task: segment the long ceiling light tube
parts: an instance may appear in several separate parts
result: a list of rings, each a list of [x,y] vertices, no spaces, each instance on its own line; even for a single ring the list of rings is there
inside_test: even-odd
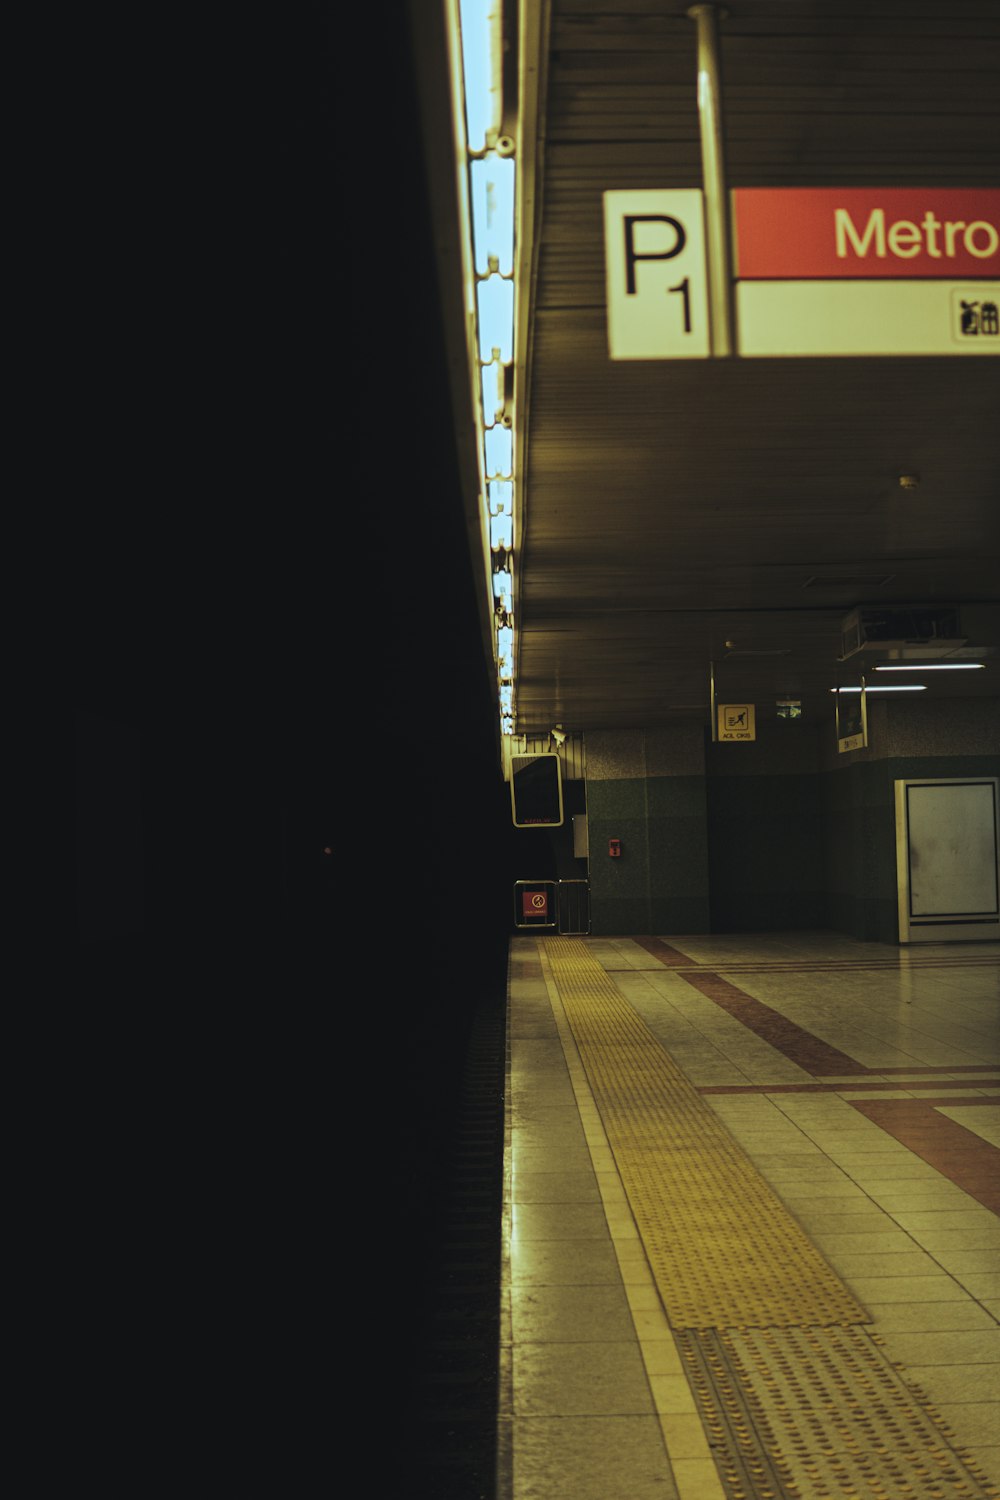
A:
[[[471,243],[467,247],[474,284],[474,343],[478,365],[472,372],[476,385],[480,456],[484,533],[493,603],[493,643],[502,734],[514,733],[515,596],[514,471],[515,438],[510,366],[514,362],[516,173],[514,141],[500,133],[504,124],[502,0],[457,0],[463,72],[464,132],[456,122],[456,135],[467,175]]]

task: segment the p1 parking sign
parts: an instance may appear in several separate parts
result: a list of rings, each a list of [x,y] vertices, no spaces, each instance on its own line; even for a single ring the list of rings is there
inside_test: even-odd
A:
[[[604,193],[604,209],[609,348],[611,359],[707,358],[710,352],[706,259],[702,191],[696,189],[611,191]]]

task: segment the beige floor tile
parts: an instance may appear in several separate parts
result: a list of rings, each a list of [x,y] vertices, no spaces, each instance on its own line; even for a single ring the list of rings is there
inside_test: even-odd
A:
[[[983,1300],[1000,1297],[1000,1272],[956,1272],[952,1273],[956,1281],[975,1297],[979,1300]]]
[[[874,1331],[879,1334],[894,1332],[928,1332],[942,1330],[990,1329],[998,1326],[988,1311],[969,1296],[963,1301],[900,1303],[866,1304],[867,1309],[874,1319]]]
[[[591,1155],[584,1141],[570,1148],[562,1150],[557,1156],[549,1145],[526,1147],[522,1142],[512,1142],[511,1155],[512,1166],[515,1177],[521,1173],[534,1173],[550,1171],[554,1160],[559,1160],[570,1173],[588,1172],[591,1168]]]
[[[711,1458],[708,1446],[708,1439],[699,1417],[694,1415],[677,1413],[665,1413],[660,1418],[661,1427],[670,1459],[686,1459]]]
[[[970,1274],[990,1274],[1000,1269],[1000,1253],[993,1249],[942,1248],[932,1243],[926,1246],[929,1253],[950,1273],[958,1277]]]
[[[634,1335],[633,1323],[624,1289],[620,1286],[588,1287],[547,1286],[540,1288],[514,1290],[511,1302],[511,1324],[515,1343],[538,1342],[570,1343],[589,1341],[622,1341]]]
[[[626,1207],[606,1210],[606,1221],[616,1243],[639,1240],[639,1233],[631,1213]]]
[[[921,1388],[936,1408],[941,1404],[972,1402],[992,1402],[1000,1400],[1000,1365],[948,1365],[936,1364],[907,1366],[903,1378]]]
[[[944,1184],[946,1180],[941,1175],[934,1167],[913,1155],[908,1159],[897,1159],[882,1161],[874,1164],[852,1168],[850,1175],[854,1181],[864,1185],[870,1184],[874,1187],[913,1181],[934,1181]]]
[[[626,1283],[626,1295],[629,1305],[633,1312],[646,1311],[654,1311],[662,1309],[662,1301],[658,1292],[651,1279],[649,1286],[632,1283]]]
[[[562,1241],[540,1240],[516,1241],[511,1254],[511,1281],[514,1286],[563,1285],[615,1285],[619,1283],[617,1263],[609,1235],[604,1241],[570,1240]]]
[[[648,1375],[674,1376],[686,1379],[683,1361],[672,1339],[643,1340],[641,1347],[644,1362]]]
[[[897,1211],[893,1216],[901,1226],[911,1232],[970,1232],[987,1236],[989,1243],[1000,1249],[1000,1219],[986,1208],[972,1204],[969,1208],[955,1210],[949,1209],[938,1211]]]
[[[600,1203],[600,1195],[593,1173],[589,1171],[570,1172],[550,1171],[518,1171],[512,1178],[512,1200],[514,1204],[541,1204]]]
[[[963,1126],[981,1137],[992,1145],[1000,1147],[1000,1106],[994,1105],[985,1106],[941,1107],[938,1112]]]
[[[890,1222],[878,1232],[846,1233],[837,1232],[827,1233],[817,1236],[826,1258],[877,1253],[881,1255],[914,1253],[916,1249],[913,1238]]]
[[[791,1165],[773,1165],[765,1162],[766,1173],[770,1181],[786,1182],[793,1184],[800,1182],[821,1182],[825,1184],[840,1184],[853,1187],[853,1180],[840,1168],[821,1157],[817,1160],[802,1161],[798,1159]],[[763,1169],[758,1162],[758,1171]]]
[[[689,1384],[685,1375],[666,1375],[650,1374],[649,1381],[655,1408],[660,1413],[677,1413],[696,1414],[696,1404]]]
[[[725,1500],[725,1492],[713,1460],[709,1459],[687,1459],[677,1458],[671,1465],[680,1500]]]
[[[824,1203],[826,1212],[856,1212],[861,1208],[871,1208],[871,1199],[859,1188],[852,1188],[849,1182],[830,1184],[802,1182],[789,1183],[779,1182],[772,1184],[774,1190],[786,1203],[806,1205]]]
[[[620,1492],[622,1475],[627,1475],[629,1500],[673,1500],[677,1493],[664,1449],[659,1422],[655,1416],[573,1417],[527,1417],[516,1424],[513,1449],[513,1500],[608,1500]]]
[[[935,1235],[930,1232],[912,1236],[924,1249],[949,1270],[980,1271],[987,1272],[1000,1269],[1000,1248],[991,1244],[981,1245],[982,1236],[976,1233]]]
[[[905,1161],[913,1154],[899,1143],[885,1135],[880,1145],[872,1141],[865,1145],[864,1149],[858,1149],[852,1144],[823,1143],[822,1148],[827,1156],[849,1174],[858,1169],[867,1169],[880,1162]]]
[[[651,1287],[655,1285],[648,1263],[644,1259],[622,1259],[619,1255],[619,1269],[622,1281],[626,1288]]]
[[[937,1412],[953,1433],[958,1443],[962,1446],[997,1444],[1000,1452],[1000,1401],[948,1403],[936,1407]]]
[[[628,1207],[628,1201],[617,1170],[612,1172],[604,1171],[595,1173],[594,1177],[602,1200],[606,1208],[613,1206],[620,1207]]]
[[[883,1342],[890,1359],[908,1365],[949,1365],[995,1364],[1000,1370],[1000,1328],[960,1331],[884,1332]]]
[[[814,1170],[826,1178],[841,1170],[823,1157],[816,1147],[811,1147],[808,1151],[791,1153],[783,1152],[758,1152],[754,1154],[753,1159],[756,1168],[764,1175],[790,1167],[802,1174]]]
[[[651,1408],[650,1389],[637,1345],[629,1341],[614,1343],[582,1343],[569,1346],[554,1344],[514,1344],[514,1416],[649,1415]]]
[[[515,1241],[519,1245],[529,1241],[561,1240],[566,1239],[609,1240],[609,1232],[604,1210],[600,1203],[578,1204],[561,1202],[553,1204],[514,1204],[512,1219],[512,1229]]]
[[[937,1183],[932,1187],[917,1181],[904,1185],[897,1183],[885,1184],[865,1183],[865,1190],[870,1199],[893,1215],[932,1212],[963,1211],[970,1198],[957,1185],[944,1182]]]
[[[827,1200],[819,1200],[822,1206],[809,1204],[798,1199],[795,1210],[795,1217],[812,1236],[843,1234],[875,1234],[880,1235],[886,1231],[894,1231],[896,1227],[890,1218],[874,1207],[867,1211],[830,1213],[825,1206]]]
[[[511,1137],[511,1147],[514,1162],[520,1161],[522,1155],[536,1155],[546,1152],[549,1163],[566,1161],[570,1154],[586,1151],[586,1140],[580,1127],[556,1127],[548,1128],[535,1123],[526,1126],[514,1127]]]
[[[927,1275],[873,1275],[861,1273],[847,1277],[851,1289],[865,1307],[900,1302],[959,1302],[967,1300],[969,1294],[952,1276],[942,1273]]]
[[[633,1315],[636,1330],[642,1342],[660,1340],[669,1341],[673,1348],[673,1335],[668,1321],[662,1310],[636,1310]]]

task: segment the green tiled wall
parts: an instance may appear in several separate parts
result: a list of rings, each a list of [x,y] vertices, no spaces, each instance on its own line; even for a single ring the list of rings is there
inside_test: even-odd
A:
[[[701,932],[709,930],[704,777],[696,776],[658,777],[587,781],[590,851],[591,921],[594,934]],[[620,838],[623,857],[614,860],[607,854],[609,838]]]
[[[898,779],[1000,775],[996,704],[958,701],[918,715],[911,706],[876,704],[870,717],[870,744],[865,750],[838,757],[830,725],[817,728],[758,720],[758,741],[748,746],[712,745],[688,733],[610,732],[588,741],[587,807],[589,827],[592,932],[599,934],[788,930],[831,927],[868,941],[897,942],[894,782]],[[610,859],[606,850],[611,837],[622,840],[622,859]]]
[[[822,773],[821,777],[826,868],[825,924],[863,940],[893,943],[898,941],[895,835],[895,780],[925,777],[930,779],[1000,775],[1000,754],[994,755],[952,755],[898,756],[862,761]]]

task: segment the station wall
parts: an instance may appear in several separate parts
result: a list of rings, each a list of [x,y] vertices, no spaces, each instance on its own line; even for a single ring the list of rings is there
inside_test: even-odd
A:
[[[839,754],[833,727],[788,720],[757,719],[757,738],[752,744],[712,744],[702,726],[588,733],[586,790],[590,843],[591,924],[594,934],[744,932],[833,928],[866,941],[897,942],[894,783],[897,778],[1000,775],[1000,700],[950,700],[927,704],[872,699],[869,706],[869,744],[865,749]],[[621,839],[622,858],[608,857],[610,838]]]

